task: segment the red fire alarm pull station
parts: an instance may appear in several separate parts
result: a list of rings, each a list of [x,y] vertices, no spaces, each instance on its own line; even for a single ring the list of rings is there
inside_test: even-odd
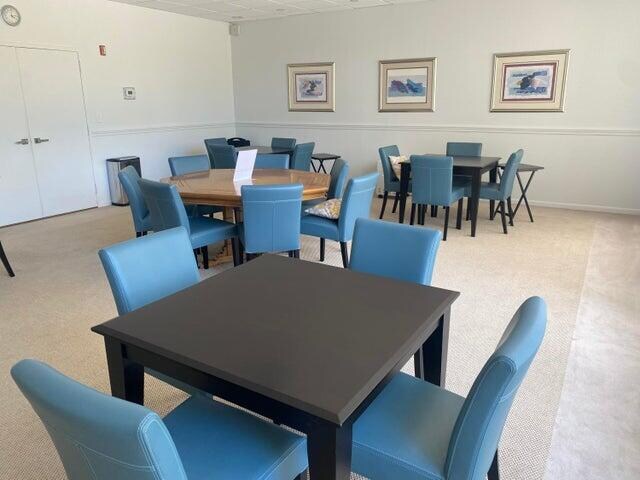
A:
[[[99,52],[101,56],[106,56],[106,46],[104,45],[99,45]]]

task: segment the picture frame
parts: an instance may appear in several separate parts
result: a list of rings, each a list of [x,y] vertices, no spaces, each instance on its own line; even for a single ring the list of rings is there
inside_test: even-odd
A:
[[[494,54],[493,75],[490,109],[491,112],[564,112],[565,104],[565,95],[570,49],[556,50],[518,52]]]
[[[423,58],[388,60],[379,60],[379,112],[433,112],[435,108],[436,71],[437,61],[436,57]]]
[[[320,63],[287,64],[288,86],[288,107],[289,111],[325,112],[335,112],[335,62],[322,62]]]

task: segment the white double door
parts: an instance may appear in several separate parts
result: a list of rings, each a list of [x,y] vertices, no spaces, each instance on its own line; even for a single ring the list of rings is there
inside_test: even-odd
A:
[[[95,187],[78,59],[75,52],[0,46],[0,226],[21,222],[97,206]]]

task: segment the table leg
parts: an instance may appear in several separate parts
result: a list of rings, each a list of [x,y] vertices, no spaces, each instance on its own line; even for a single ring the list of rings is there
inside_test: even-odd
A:
[[[479,206],[479,197],[481,181],[481,174],[475,170],[472,176],[471,206],[471,236],[475,238],[477,222]]]
[[[111,338],[105,337],[105,345],[112,396],[143,405],[144,401],[144,367],[139,364],[131,362],[125,357],[125,346],[117,340]]]
[[[315,165],[315,161],[313,158],[311,161],[311,167],[313,171],[313,172],[317,173],[319,172],[319,168],[317,169]]]
[[[408,192],[409,181],[410,173],[410,164],[405,162],[401,164],[400,189],[399,196],[400,194],[399,223],[403,223],[405,211]]]
[[[310,480],[349,480],[351,473],[352,439],[352,427],[350,423],[341,427],[326,423],[313,425],[307,433],[307,443]]]
[[[320,160],[318,171],[318,174],[322,169],[323,173],[327,174],[327,172],[324,165],[324,161],[322,160]]]
[[[450,317],[450,307],[443,314],[440,319],[436,329],[424,343],[421,348],[419,354],[414,355],[414,361],[417,363],[419,355],[420,365],[416,365],[416,377],[421,378],[431,383],[444,387],[445,383],[448,351],[448,344]]]
[[[491,169],[489,173],[490,177],[490,182],[492,183],[496,183],[497,181],[498,167],[496,166],[495,168]],[[494,210],[495,202],[494,200],[490,200],[490,207],[489,209],[490,215],[492,218]]]
[[[513,212],[514,217],[518,210],[523,200],[524,200],[528,213],[531,222],[534,222],[531,209],[527,199],[526,194],[531,183],[533,177],[536,171],[532,171],[527,182],[523,187],[523,184],[519,172],[516,173],[516,177],[518,181],[521,192],[521,195],[519,199]]]
[[[233,261],[232,242],[231,240],[225,240],[223,246],[214,256],[209,262],[209,266],[214,266]],[[230,222],[234,222],[234,209],[231,207],[224,207],[223,216],[223,220]]]

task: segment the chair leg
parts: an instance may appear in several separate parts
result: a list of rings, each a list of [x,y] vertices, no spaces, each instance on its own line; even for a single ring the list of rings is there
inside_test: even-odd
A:
[[[511,197],[508,197],[507,202],[508,211],[509,219],[509,224],[510,226],[514,226],[514,222],[513,221],[514,215],[512,205]]]
[[[136,231],[136,238],[140,238],[142,236],[142,232],[140,232]]]
[[[240,264],[239,255],[239,240],[236,236],[231,240],[232,244],[232,255],[234,267],[239,265]]]
[[[203,267],[204,269],[208,269],[209,267],[209,261],[208,250],[208,246],[203,246],[205,247],[201,247],[201,251],[203,260]]]
[[[410,225],[414,225],[415,213],[416,208],[416,204],[412,202],[410,216]]]
[[[461,230],[462,222],[462,214],[464,202],[463,201],[463,197],[458,200],[457,212],[456,221],[456,229]]]
[[[392,209],[392,213],[396,213],[397,208],[399,200],[399,195],[397,192],[394,197],[394,201]]]
[[[10,277],[15,277],[15,274],[12,268],[6,255],[1,242],[0,243],[0,259],[2,262],[7,272]]]
[[[383,200],[380,214],[379,218],[382,219],[384,214],[387,202],[388,196],[389,191],[385,191],[383,195]]]
[[[443,241],[446,241],[447,237],[449,220],[450,207],[448,206],[446,207],[445,208],[445,215],[444,226]]]
[[[470,204],[471,200],[469,197],[467,200],[466,215],[465,220],[468,221],[470,220]]]
[[[293,258],[299,259],[300,257],[300,250],[298,249],[294,250],[293,251]]]
[[[320,261],[323,262],[325,261],[325,240],[324,238],[320,238]]]
[[[505,211],[505,202],[501,201],[499,205],[501,215],[501,219],[503,228],[503,233],[506,234],[508,233],[507,228],[506,216]]]
[[[491,465],[487,474],[488,480],[499,480],[500,478],[499,472],[498,451],[496,451]]]
[[[340,242],[341,252],[342,257],[343,265],[344,268],[348,268],[348,258],[347,243],[345,242]]]
[[[436,218],[438,214],[438,206],[436,205],[432,205],[431,208],[431,216],[432,218]]]

